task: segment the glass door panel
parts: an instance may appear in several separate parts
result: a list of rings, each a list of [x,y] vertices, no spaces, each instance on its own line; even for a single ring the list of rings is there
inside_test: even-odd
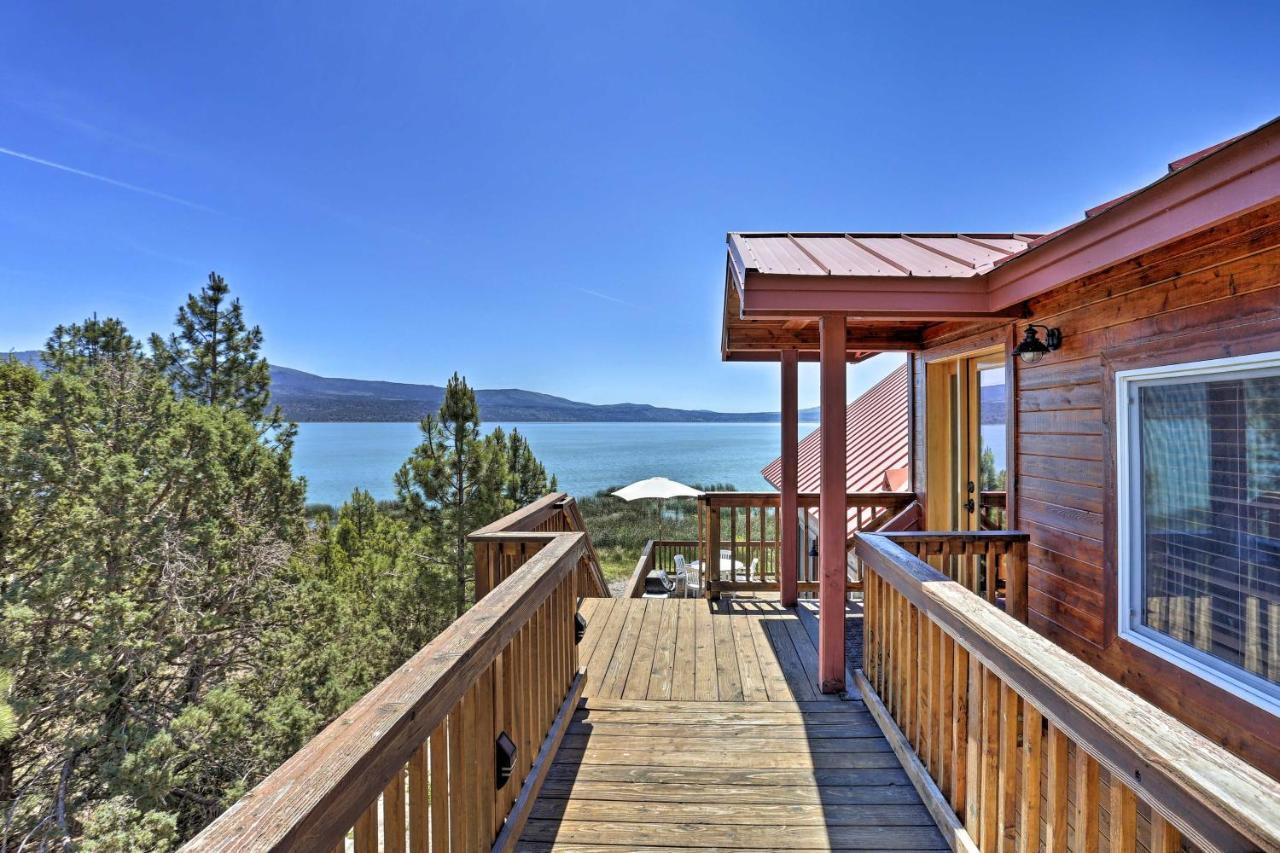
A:
[[[1005,354],[1001,349],[933,363],[926,365],[927,527],[936,530],[1005,529],[1005,485],[1007,481],[1007,386]]]

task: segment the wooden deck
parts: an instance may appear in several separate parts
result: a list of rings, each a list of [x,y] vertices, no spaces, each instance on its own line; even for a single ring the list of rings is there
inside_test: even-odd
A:
[[[812,623],[772,601],[724,601],[714,609],[703,600],[647,599],[587,599],[581,606],[589,626],[580,648],[580,667],[588,673],[584,697],[562,742],[517,848],[530,851],[729,849],[774,850],[945,850],[949,848],[863,702],[815,692],[817,657]]]

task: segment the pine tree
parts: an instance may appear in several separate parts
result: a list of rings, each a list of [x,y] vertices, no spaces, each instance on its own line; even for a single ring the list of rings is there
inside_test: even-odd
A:
[[[527,440],[514,428],[507,439],[506,449],[508,476],[505,494],[513,508],[523,506],[553,490],[549,483],[544,465],[538,461]]]
[[[479,408],[473,391],[456,372],[447,384],[444,400],[437,415],[427,415],[420,424],[423,440],[397,473],[395,479],[398,496],[416,527],[433,530],[439,543],[449,551],[455,580],[455,615],[460,616],[468,606],[467,584],[471,573],[467,534],[500,515],[505,502],[506,457],[495,450],[495,442],[481,438]]]
[[[78,324],[58,325],[47,341],[42,359],[46,367],[52,370],[81,370],[94,367],[103,362],[129,358],[137,358],[141,352],[139,344],[129,333],[121,321],[115,318],[98,319],[96,315]]]
[[[206,404],[239,409],[255,421],[263,421],[268,407],[270,375],[268,363],[259,355],[264,336],[259,327],[246,325],[239,299],[228,300],[229,287],[220,275],[211,271],[207,283],[198,294],[189,295],[186,304],[179,308],[176,320],[178,331],[166,341],[158,335],[152,335],[151,345],[157,364],[170,375],[180,394]]]
[[[263,441],[259,426],[238,410],[175,397],[173,385],[116,321],[91,321],[57,330],[45,351],[48,373],[29,394],[27,379],[2,383],[19,391],[4,394],[4,407],[26,400],[13,429],[0,429],[1,536],[0,555],[0,667],[13,677],[4,702],[15,711],[18,736],[0,744],[0,793],[19,792],[0,808],[0,850],[31,833],[29,847],[53,848],[98,832],[118,849],[161,849],[204,824],[225,805],[221,796],[266,770],[278,755],[258,752],[253,715],[260,710],[223,686],[261,671],[262,635],[276,622],[275,610],[288,593],[287,561],[302,532],[302,485],[290,475],[288,453]]]

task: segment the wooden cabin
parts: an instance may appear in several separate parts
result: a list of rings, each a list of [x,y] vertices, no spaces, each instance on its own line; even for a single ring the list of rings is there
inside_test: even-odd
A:
[[[626,596],[611,598],[573,498],[553,494],[474,533],[477,605],[194,839],[190,849],[334,851],[788,849],[1069,851],[1280,850],[1280,120],[1178,161],[1156,182],[1090,210],[1079,222],[1053,233],[730,233],[725,266],[722,358],[779,362],[782,413],[777,493],[704,495],[698,542],[649,544]],[[886,351],[908,353],[910,449],[905,491],[849,491],[846,365]],[[799,360],[820,361],[822,413],[816,491],[800,488],[796,379]],[[697,598],[636,598],[648,572],[664,569],[678,548],[707,565]],[[803,520],[818,512],[816,541]]]

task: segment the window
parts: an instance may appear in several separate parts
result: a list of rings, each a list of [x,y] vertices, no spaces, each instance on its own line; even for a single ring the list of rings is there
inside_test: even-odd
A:
[[[1121,636],[1188,669],[1273,713],[1280,713],[1280,352],[1261,355],[1124,371],[1116,373],[1118,489],[1119,629]]]

